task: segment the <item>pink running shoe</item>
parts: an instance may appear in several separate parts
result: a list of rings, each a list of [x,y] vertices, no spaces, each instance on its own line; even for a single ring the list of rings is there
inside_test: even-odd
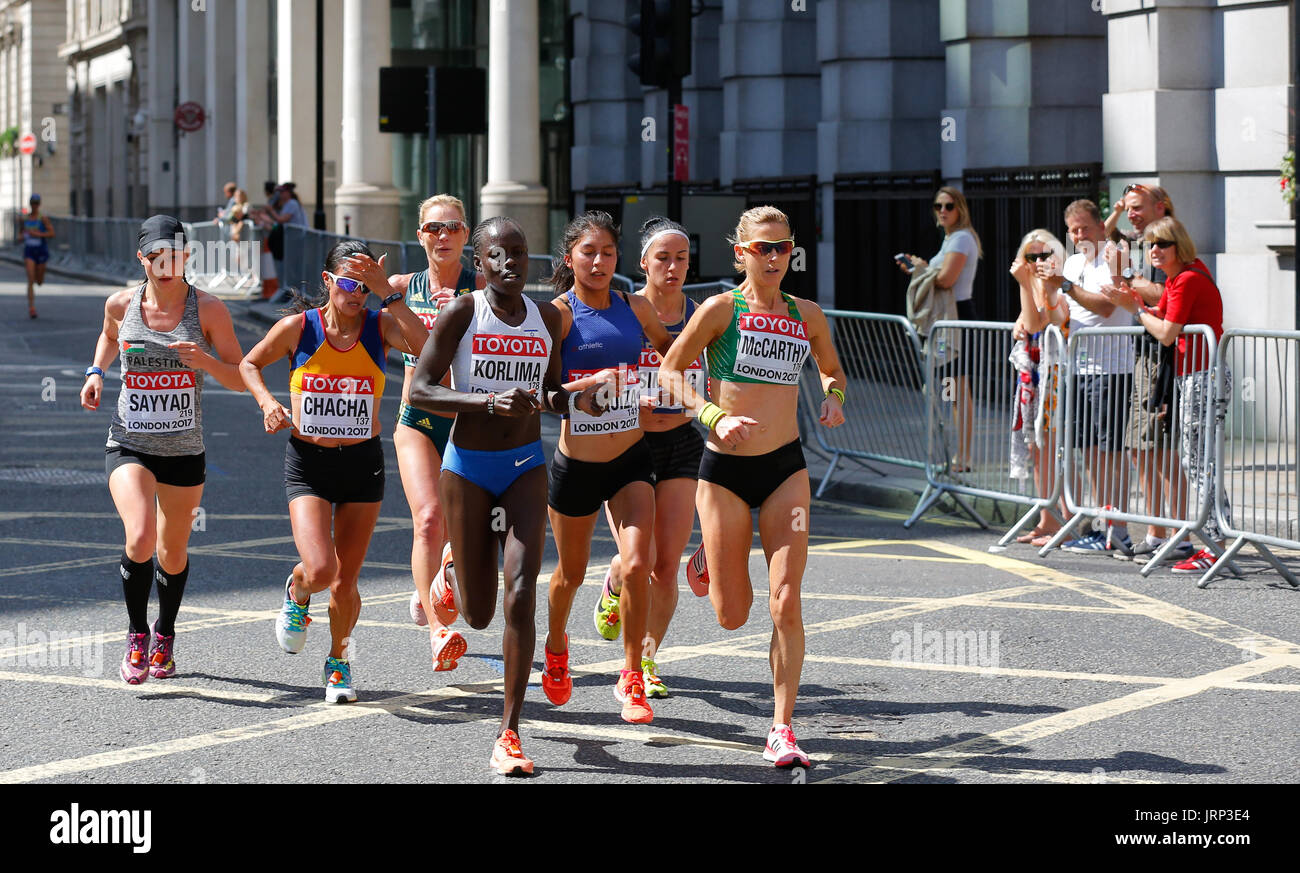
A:
[[[156,633],[157,621],[155,621],[152,635],[153,639],[149,659],[149,675],[153,678],[171,678],[175,673],[174,651],[175,635],[166,636]]]
[[[120,667],[121,678],[129,685],[138,685],[144,682],[149,675],[148,634],[144,633],[128,633],[128,646]]]
[[[688,584],[695,595],[699,597],[707,596],[709,589],[709,579],[703,542],[687,562],[686,577]]]
[[[435,672],[448,671],[456,669],[458,659],[465,654],[467,647],[466,639],[459,633],[443,627],[436,633],[431,635],[432,655]]]
[[[787,725],[774,725],[770,730],[763,755],[764,759],[774,763],[777,768],[788,768],[796,766],[809,767],[811,763],[810,759],[799,747],[791,727]]]
[[[424,627],[428,625],[428,619],[420,599],[418,592],[412,592],[411,598],[409,604],[409,612],[412,619],[417,626]]]

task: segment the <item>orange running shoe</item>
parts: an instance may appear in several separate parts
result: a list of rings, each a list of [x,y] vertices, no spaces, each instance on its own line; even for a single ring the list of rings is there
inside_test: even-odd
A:
[[[438,621],[445,626],[452,624],[458,616],[458,609],[455,603],[455,588],[446,577],[446,571],[449,566],[454,566],[452,555],[451,542],[444,545],[439,569],[431,581],[430,594],[431,605]]]
[[[437,633],[431,635],[432,658],[435,672],[448,671],[456,669],[458,659],[465,654],[467,647],[467,642],[461,634],[443,627],[439,629]]]
[[[545,668],[542,674],[542,688],[547,698],[555,705],[562,705],[570,699],[573,683],[568,667],[568,638],[565,634],[566,652],[558,654],[552,652],[544,644]]]
[[[533,761],[523,755],[519,737],[514,731],[507,729],[497,738],[488,767],[505,776],[532,774],[534,766]]]
[[[686,577],[688,584],[695,595],[700,597],[707,596],[709,591],[709,579],[703,542],[687,562]]]
[[[643,676],[640,671],[622,670],[614,691],[615,698],[623,703],[622,714],[623,720],[635,724],[647,724],[653,720],[653,712],[646,698]]]

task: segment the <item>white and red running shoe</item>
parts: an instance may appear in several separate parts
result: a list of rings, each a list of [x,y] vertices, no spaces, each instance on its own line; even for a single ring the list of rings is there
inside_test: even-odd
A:
[[[797,766],[807,767],[811,766],[810,758],[801,750],[790,726],[781,724],[771,727],[763,755],[764,759],[775,764],[779,768],[787,768]]]
[[[709,579],[703,542],[688,561],[686,571],[686,577],[688,584],[695,595],[701,597],[708,595],[709,587]]]

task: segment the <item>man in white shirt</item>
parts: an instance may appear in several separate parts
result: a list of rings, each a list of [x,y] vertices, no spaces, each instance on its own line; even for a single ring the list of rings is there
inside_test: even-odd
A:
[[[1133,336],[1094,336],[1080,338],[1075,362],[1074,447],[1081,449],[1092,495],[1099,505],[1126,510],[1129,472],[1124,446],[1134,363]],[[1066,260],[1061,274],[1054,275],[1050,261],[1039,262],[1038,270],[1045,282],[1066,295],[1070,311],[1070,332],[1089,327],[1129,327],[1133,322],[1128,312],[1112,304],[1101,292],[1101,288],[1112,283],[1112,269],[1105,256],[1105,227],[1099,209],[1091,200],[1076,200],[1065,208],[1065,222],[1075,253]],[[1126,522],[1116,522],[1109,537],[1106,532],[1095,532],[1066,543],[1061,547],[1073,552],[1113,554],[1115,550],[1132,553]]]

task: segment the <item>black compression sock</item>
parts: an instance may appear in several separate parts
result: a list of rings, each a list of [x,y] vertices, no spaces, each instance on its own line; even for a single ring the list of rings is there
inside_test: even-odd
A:
[[[122,580],[124,597],[127,607],[131,633],[144,633],[148,631],[147,612],[149,596],[153,578],[153,564],[152,559],[142,562],[132,562],[124,551],[121,558],[120,573]]]
[[[158,593],[160,605],[160,615],[156,628],[158,633],[165,636],[174,635],[174,623],[180,607],[189,571],[189,561],[178,574],[168,574],[159,567],[156,572],[155,577],[158,584]]]

